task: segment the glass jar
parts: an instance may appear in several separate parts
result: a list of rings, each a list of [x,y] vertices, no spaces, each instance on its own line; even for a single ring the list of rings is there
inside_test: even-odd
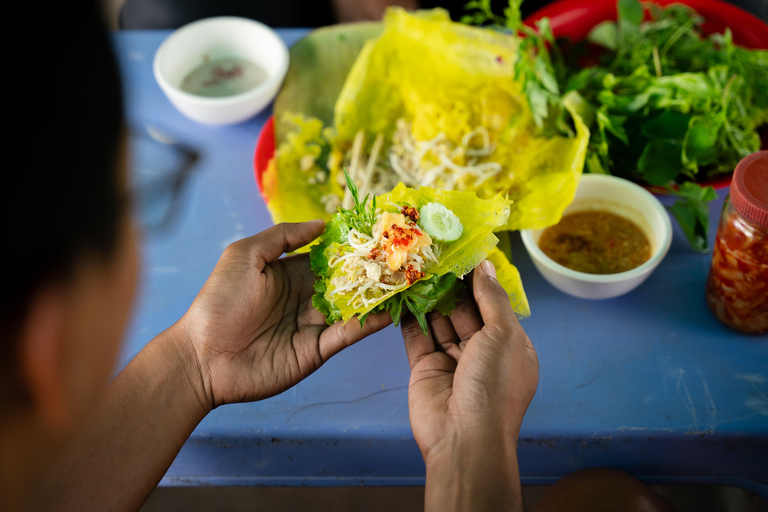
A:
[[[741,160],[734,173],[730,193],[724,204],[715,242],[712,262],[707,283],[707,302],[716,317],[729,326],[741,332],[759,334],[768,333],[768,151],[760,151]]]

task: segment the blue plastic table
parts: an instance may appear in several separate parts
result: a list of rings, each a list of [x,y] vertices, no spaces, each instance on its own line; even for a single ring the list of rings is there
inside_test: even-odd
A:
[[[614,300],[590,301],[571,298],[548,285],[535,270],[517,235],[513,236],[514,256],[530,300],[533,315],[523,323],[541,359],[539,388],[523,423],[518,449],[523,484],[548,484],[581,467],[604,466],[620,468],[650,483],[719,483],[745,487],[766,497],[768,488],[768,339],[740,335],[724,327],[710,313],[704,301],[704,286],[711,257],[690,251],[677,225],[669,254],[650,278],[634,292]],[[258,403],[224,406],[214,411],[197,427],[160,485],[423,485],[425,468],[409,427],[407,397],[409,370],[399,331],[391,327],[340,353],[312,376],[279,396]],[[202,150],[204,155],[187,187],[180,222],[170,234],[143,240],[144,267],[136,310],[121,356],[123,365],[153,337],[181,317],[229,243],[267,228],[272,222],[254,181],[252,159],[256,139],[270,112],[235,127],[204,127],[184,118],[165,98],[152,75],[152,58],[167,31],[117,33],[114,38],[124,74],[129,120],[134,124],[155,123]],[[282,29],[281,35],[290,46],[308,31]],[[718,219],[723,192],[711,209],[711,219]]]

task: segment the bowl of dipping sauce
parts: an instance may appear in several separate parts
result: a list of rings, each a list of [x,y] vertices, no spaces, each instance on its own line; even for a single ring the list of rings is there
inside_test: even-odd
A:
[[[286,45],[272,29],[257,21],[238,17],[214,17],[193,22],[174,31],[160,46],[155,55],[153,69],[155,78],[170,102],[182,113],[197,122],[214,125],[227,125],[243,122],[263,110],[275,97],[288,70],[289,54]]]
[[[669,217],[663,205],[647,190],[627,180],[609,175],[588,174],[582,176],[574,200],[564,212],[563,217],[557,225],[541,230],[522,230],[522,240],[537,269],[548,282],[560,290],[576,297],[590,299],[604,299],[620,296],[636,288],[650,275],[666,254],[670,246],[672,233]]]

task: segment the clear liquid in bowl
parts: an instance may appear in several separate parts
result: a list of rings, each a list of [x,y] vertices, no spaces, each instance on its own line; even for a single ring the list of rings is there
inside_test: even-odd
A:
[[[267,80],[268,76],[266,71],[261,67],[250,61],[238,58],[226,58],[210,60],[205,56],[202,64],[186,75],[181,84],[181,89],[186,92],[203,97],[224,97],[236,95],[249,91]]]

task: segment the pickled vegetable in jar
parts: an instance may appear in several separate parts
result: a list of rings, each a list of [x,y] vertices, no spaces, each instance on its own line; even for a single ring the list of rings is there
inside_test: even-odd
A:
[[[768,333],[768,151],[762,151],[743,158],[734,172],[730,194],[725,203],[718,228],[707,286],[707,302],[716,317],[729,326],[741,332],[759,334]]]

